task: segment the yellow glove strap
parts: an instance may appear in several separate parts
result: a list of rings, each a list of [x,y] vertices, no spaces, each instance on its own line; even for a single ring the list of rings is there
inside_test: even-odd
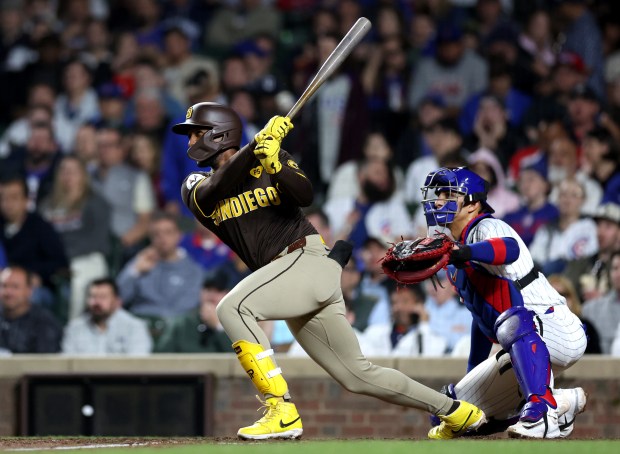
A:
[[[263,167],[268,174],[276,174],[282,169],[282,165],[278,158],[277,154],[276,156],[271,156],[260,160]]]
[[[268,157],[277,156],[280,150],[280,141],[268,135],[269,136],[260,136],[257,140],[257,144],[254,149],[254,153],[257,158],[262,159]]]

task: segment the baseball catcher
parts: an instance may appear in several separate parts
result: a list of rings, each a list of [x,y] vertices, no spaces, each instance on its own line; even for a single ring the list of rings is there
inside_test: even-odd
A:
[[[493,217],[494,210],[487,202],[487,182],[466,167],[455,168],[441,168],[428,174],[424,183],[422,204],[428,228],[447,228],[458,241],[451,252],[447,268],[450,281],[464,304],[472,314],[471,346],[467,374],[449,395],[470,400],[482,408],[488,416],[504,419],[511,415],[516,415],[516,422],[507,428],[508,436],[524,438],[559,438],[569,436],[573,424],[563,424],[562,418],[568,415],[572,418],[584,409],[586,397],[581,387],[569,392],[554,392],[554,374],[566,369],[580,359],[586,348],[586,335],[582,324],[566,305],[566,301],[534,266],[530,253],[520,237],[509,225]],[[450,431],[443,422],[429,431],[430,438],[451,438]],[[489,358],[492,343],[499,343],[503,350]]]

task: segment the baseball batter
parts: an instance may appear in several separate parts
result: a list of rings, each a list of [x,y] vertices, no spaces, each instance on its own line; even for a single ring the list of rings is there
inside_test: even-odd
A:
[[[244,260],[253,273],[237,285],[218,305],[217,313],[241,364],[264,399],[265,415],[254,424],[240,429],[238,435],[245,439],[298,438],[303,432],[301,418],[291,399],[287,383],[275,361],[268,339],[256,322],[263,320],[285,319],[293,335],[310,356],[348,390],[376,397],[385,401],[430,412],[439,416],[453,437],[478,427],[485,422],[485,416],[479,409],[463,401],[457,401],[416,382],[398,371],[373,365],[362,354],[356,337],[345,317],[345,307],[340,286],[342,266],[349,258],[350,248],[335,247],[331,252],[299,208],[310,204],[313,197],[311,184],[303,172],[288,153],[280,149],[281,142],[293,125],[287,117],[274,117],[256,136],[256,145],[240,148],[241,122],[236,113],[227,107],[213,103],[200,103],[188,108],[185,122],[174,126],[172,131],[189,137],[188,156],[202,166],[210,166],[214,171],[191,173],[181,186],[183,200],[201,223],[214,232]]]
[[[429,229],[447,228],[460,245],[453,251],[448,268],[449,279],[473,317],[468,374],[449,394],[470,400],[480,406],[488,416],[503,419],[518,413],[518,421],[507,429],[510,436],[532,438],[555,438],[567,436],[572,430],[572,424],[566,425],[558,423],[558,415],[573,417],[585,407],[585,395],[581,388],[553,392],[553,374],[570,367],[583,355],[586,347],[586,337],[582,322],[567,308],[565,300],[534,267],[529,251],[517,233],[508,224],[492,217],[493,210],[487,202],[487,183],[471,170],[462,168],[441,168],[428,174],[423,189],[423,207]],[[504,349],[488,359],[493,341]],[[445,424],[441,424],[430,431],[446,433]],[[522,399],[526,401],[521,411],[517,410]]]

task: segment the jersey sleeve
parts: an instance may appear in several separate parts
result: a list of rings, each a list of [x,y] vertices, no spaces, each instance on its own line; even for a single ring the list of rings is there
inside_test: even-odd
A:
[[[512,235],[506,224],[499,220],[494,219],[484,220],[477,225],[467,241],[467,245],[471,251],[471,260],[492,265],[500,265],[513,263],[519,258],[520,252],[519,244]]]
[[[276,189],[284,196],[295,202],[299,207],[307,207],[313,202],[313,190],[311,182],[293,159],[291,155],[282,149],[279,155],[280,162],[282,163],[282,169],[277,173],[270,176],[275,185]]]

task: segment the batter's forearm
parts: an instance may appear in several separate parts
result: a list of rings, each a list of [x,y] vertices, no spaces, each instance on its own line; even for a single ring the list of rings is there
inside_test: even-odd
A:
[[[310,181],[301,171],[288,167],[284,165],[281,171],[271,177],[271,178],[279,192],[295,202],[299,207],[306,207],[312,204],[313,198],[313,188]]]

